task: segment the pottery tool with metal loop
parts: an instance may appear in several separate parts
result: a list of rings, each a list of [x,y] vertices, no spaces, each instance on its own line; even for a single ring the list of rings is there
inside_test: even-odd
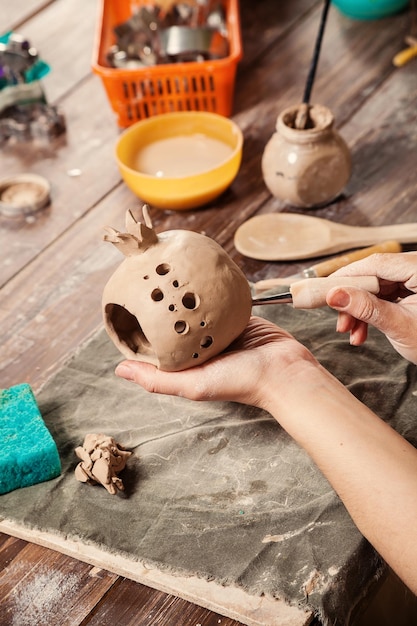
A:
[[[394,240],[375,245],[358,249],[344,254],[327,259],[312,265],[296,273],[289,276],[270,278],[258,281],[252,285],[256,295],[272,289],[276,289],[280,291],[288,290],[289,285],[297,281],[309,278],[327,277],[337,270],[348,265],[353,262],[377,253],[397,253],[402,251],[402,245]]]
[[[326,296],[333,287],[343,287],[350,286],[363,289],[376,295],[380,290],[378,277],[374,276],[362,276],[360,277],[338,277],[310,278],[293,283],[289,288],[288,292],[283,292],[262,297],[257,297],[252,300],[252,305],[278,304],[291,303],[294,308],[305,309],[319,308],[326,305]]]

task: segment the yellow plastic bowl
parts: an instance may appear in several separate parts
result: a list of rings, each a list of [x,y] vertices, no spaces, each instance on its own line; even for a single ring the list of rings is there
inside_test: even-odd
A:
[[[243,136],[239,127],[230,119],[220,115],[206,112],[177,112],[154,116],[136,123],[123,132],[116,145],[116,158],[121,175],[128,187],[143,201],[157,208],[173,210],[185,210],[202,206],[216,198],[232,183],[238,172],[242,156]],[[146,146],[168,138],[194,136],[202,136],[222,142],[231,148],[230,154],[210,169],[188,175],[172,176],[159,176],[141,172],[137,168],[138,155]],[[181,158],[178,154],[174,158]]]

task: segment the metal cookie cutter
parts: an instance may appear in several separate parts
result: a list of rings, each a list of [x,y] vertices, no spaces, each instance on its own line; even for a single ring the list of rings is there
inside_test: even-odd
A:
[[[173,60],[179,61],[222,58],[228,55],[228,40],[218,31],[209,27],[201,27],[195,28],[184,26],[173,26],[162,31],[160,35],[161,45],[161,53]]]
[[[38,175],[29,173],[19,175],[6,179],[0,180],[0,214],[9,217],[17,217],[34,213],[40,210],[49,204],[50,200],[50,186],[48,181],[44,178]]]

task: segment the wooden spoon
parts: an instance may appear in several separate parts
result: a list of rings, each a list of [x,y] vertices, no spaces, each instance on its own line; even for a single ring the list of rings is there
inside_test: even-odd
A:
[[[370,227],[352,226],[338,223],[325,219],[292,213],[270,213],[256,216],[246,221],[237,229],[234,239],[234,245],[241,254],[251,258],[267,261],[281,261],[311,258],[350,249],[356,247],[367,246],[382,242],[388,239],[394,239],[402,243],[410,243],[417,242],[417,223],[408,223]]]

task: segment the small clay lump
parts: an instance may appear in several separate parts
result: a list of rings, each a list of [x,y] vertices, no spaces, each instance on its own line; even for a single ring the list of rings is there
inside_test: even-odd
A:
[[[132,453],[123,449],[115,440],[113,437],[102,434],[86,434],[83,445],[76,448],[75,453],[81,461],[77,466],[75,470],[75,478],[81,482],[92,484],[100,484],[104,486],[110,494],[114,495],[119,491],[124,491],[124,485],[118,475],[125,467],[128,459]]]

